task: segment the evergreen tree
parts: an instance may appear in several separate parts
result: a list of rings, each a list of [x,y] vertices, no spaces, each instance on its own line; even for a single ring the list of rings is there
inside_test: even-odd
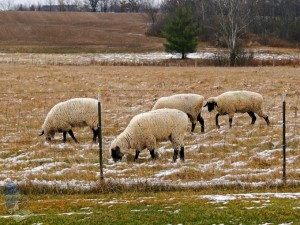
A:
[[[186,54],[189,53],[195,52],[198,43],[197,38],[197,28],[194,22],[194,19],[191,12],[187,7],[183,6],[178,6],[174,15],[170,15],[165,25],[163,34],[166,39],[167,43],[164,44],[165,50],[167,52],[173,52],[182,54],[182,59],[186,59]]]

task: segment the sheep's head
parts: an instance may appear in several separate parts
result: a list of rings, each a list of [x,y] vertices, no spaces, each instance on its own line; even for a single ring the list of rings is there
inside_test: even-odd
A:
[[[210,98],[206,101],[208,102],[202,107],[208,107],[208,111],[210,112],[214,110],[214,108],[218,106],[217,103],[214,98]]]
[[[111,148],[111,155],[114,161],[115,162],[119,161],[120,159],[121,161],[124,154],[120,151],[120,147],[119,146],[115,146],[117,147]]]

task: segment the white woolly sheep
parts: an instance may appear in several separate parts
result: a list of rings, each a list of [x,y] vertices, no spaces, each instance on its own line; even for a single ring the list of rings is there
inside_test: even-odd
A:
[[[228,113],[230,128],[232,125],[232,119],[235,113],[243,113],[247,112],[252,119],[251,125],[255,123],[256,119],[255,112],[259,116],[265,119],[266,123],[269,125],[270,123],[267,114],[263,110],[262,106],[263,102],[263,98],[261,94],[255,92],[247,91],[230,91],[222,94],[216,97],[211,97],[207,99],[207,102],[204,107],[208,106],[208,111],[210,112],[216,107],[217,112],[215,120],[217,128],[220,128],[218,121],[218,117],[221,115],[227,115]]]
[[[63,141],[66,142],[66,137],[67,131],[75,142],[78,142],[73,133],[72,128],[75,127],[81,127],[88,126],[92,129],[93,133],[93,141],[95,142],[97,138],[98,134],[98,102],[96,99],[88,98],[74,98],[57,104],[50,110],[46,117],[41,129],[40,136],[45,134],[47,140],[51,140],[54,136],[56,132],[63,132]]]
[[[183,141],[188,125],[188,116],[183,112],[179,110],[175,109],[159,109],[139,114],[132,118],[126,129],[112,142],[110,147],[112,159],[116,162],[122,159],[123,154],[121,151],[127,152],[131,149],[136,149],[135,162],[138,158],[139,154],[141,150],[147,148],[150,152],[152,159],[155,159],[155,155],[154,151],[156,147],[156,142],[170,140],[172,143],[174,150],[173,160],[175,163],[178,153],[179,148],[180,150],[180,159],[184,161],[184,148]]]
[[[192,125],[191,131],[193,132],[195,128],[196,124],[198,120],[201,126],[201,132],[204,132],[204,121],[202,117],[201,116],[201,112],[204,100],[204,97],[201,95],[187,93],[189,94],[177,94],[165,97],[162,97],[157,100],[152,110],[156,109],[165,108],[171,108],[180,110],[186,113],[191,121]]]

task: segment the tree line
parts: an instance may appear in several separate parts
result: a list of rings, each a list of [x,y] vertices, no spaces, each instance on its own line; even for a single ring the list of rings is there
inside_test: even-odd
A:
[[[161,3],[160,9],[162,13],[161,22],[156,22],[162,26],[153,26],[153,33],[161,34],[166,37],[167,43],[165,46],[167,51],[173,51],[181,53],[183,59],[185,53],[194,52],[188,47],[189,50],[184,52],[184,46],[189,46],[183,43],[194,43],[195,35],[199,40],[210,42],[214,45],[220,47],[224,47],[228,49],[228,61],[230,66],[234,66],[238,64],[246,58],[251,57],[250,53],[245,52],[244,47],[244,40],[249,39],[254,36],[256,41],[263,45],[271,45],[270,40],[277,40],[271,44],[281,46],[281,40],[286,41],[292,46],[299,46],[300,38],[300,0],[261,0],[257,1],[248,0],[166,0]],[[188,17],[192,17],[189,25],[185,25],[186,28],[176,29],[185,23]],[[187,12],[182,17],[182,9]],[[196,29],[197,35],[192,34]],[[189,41],[184,38],[188,37]]]
[[[198,28],[199,38],[204,41],[215,39],[217,43],[222,45],[224,40],[219,39],[220,35],[219,19],[231,13],[236,13],[236,15],[232,15],[240,18],[238,26],[247,25],[247,29],[242,30],[252,33],[260,35],[262,43],[268,44],[267,36],[271,35],[291,41],[300,42],[300,0],[260,0],[256,1],[250,0],[162,0],[70,0],[44,0],[44,4],[14,4],[14,0],[0,0],[0,9],[4,10],[39,11],[81,11],[104,12],[143,12],[148,14],[153,26],[149,32],[152,34],[161,35],[165,17],[176,12],[177,7],[184,6],[191,9],[191,12]]]
[[[241,55],[245,55],[243,51],[243,40],[255,36],[255,41],[262,45],[281,46],[283,41],[287,42],[292,46],[299,46],[300,38],[300,0],[190,0],[86,0],[45,0],[46,5],[34,5],[28,6],[20,4],[13,6],[13,0],[1,0],[0,8],[8,10],[56,11],[81,11],[104,12],[139,12],[148,15],[150,25],[148,32],[149,35],[155,35],[164,37],[168,40],[165,45],[166,51],[173,51],[181,53],[183,59],[187,53],[195,51],[198,41],[203,41],[208,42],[218,47],[226,47],[229,51],[229,61],[231,66],[235,65]]]
[[[67,11],[74,11],[85,12],[89,11],[94,12],[145,12],[145,7],[148,7],[149,3],[155,5],[159,8],[159,4],[155,4],[156,0],[44,0],[44,3],[32,4],[25,3],[23,4],[15,4],[13,0],[0,0],[0,10],[9,11],[7,10],[20,11],[62,11],[60,12]]]
[[[262,35],[273,35],[291,41],[300,42],[300,0],[261,0],[257,1],[249,0],[181,0],[177,1],[171,0],[164,0],[160,7],[163,12],[168,13],[174,13],[177,7],[183,6],[183,5],[190,8],[199,29],[199,37],[203,40],[212,40],[213,38],[217,39],[220,32],[220,21],[224,23],[234,21],[226,21],[226,17],[235,20],[235,24],[244,34],[251,33]],[[232,26],[231,29],[235,29]]]

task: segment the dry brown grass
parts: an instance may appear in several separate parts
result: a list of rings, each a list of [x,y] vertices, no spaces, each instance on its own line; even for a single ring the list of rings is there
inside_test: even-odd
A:
[[[147,15],[139,13],[100,13],[78,12],[44,12],[0,11],[0,52],[48,53],[85,53],[138,52],[144,52],[163,51],[164,38],[154,37],[146,35],[150,22]],[[299,48],[293,47],[287,47],[283,48],[263,46],[257,45],[257,37],[252,36],[248,39],[243,40],[246,47],[255,51],[267,53],[292,54],[299,58]],[[198,51],[205,51],[206,47],[212,52],[221,51],[209,43],[199,42],[198,47]],[[290,62],[290,60],[282,60],[275,65],[299,65],[299,60],[295,62]],[[251,65],[273,65],[273,60],[261,62],[253,61]],[[187,60],[179,64],[184,65],[195,65],[194,60]],[[214,65],[213,63],[201,60],[196,64],[201,65]],[[166,60],[162,65],[166,64],[170,65],[179,63],[171,60]],[[285,44],[282,46],[289,46]]]
[[[136,13],[131,14],[123,13],[83,13],[71,12],[65,13],[55,12],[0,12],[0,50],[17,52],[114,52],[127,51],[131,52],[152,51],[162,50],[162,39],[155,37],[149,37],[145,35],[148,27],[147,19],[145,15]]]
[[[299,68],[283,67],[235,68],[189,67],[150,67],[68,66],[41,66],[1,64],[0,77],[0,130],[1,158],[0,169],[2,173],[0,181],[8,177],[17,181],[70,182],[75,181],[96,183],[99,178],[98,153],[98,144],[92,144],[92,132],[88,129],[75,129],[75,134],[80,143],[76,144],[69,138],[67,144],[62,144],[62,135],[58,134],[56,139],[49,143],[37,135],[47,113],[54,104],[63,100],[76,97],[96,97],[98,88],[102,90],[103,113],[102,118],[105,179],[114,178],[118,183],[127,180],[143,182],[143,178],[149,181],[160,181],[168,183],[201,182],[209,184],[217,180],[224,184],[232,182],[249,184],[254,183],[274,182],[281,178],[281,124],[282,118],[281,87],[288,88],[287,103],[287,141],[288,173],[290,181],[300,181],[299,161],[299,126],[300,120],[298,114],[299,102]],[[216,129],[214,122],[214,113],[209,114],[205,108],[203,114],[207,131],[202,135],[197,124],[196,133],[187,132],[185,141],[186,157],[185,163],[171,163],[172,153],[171,145],[167,142],[158,144],[158,160],[152,162],[148,151],[143,151],[139,163],[132,162],[134,150],[121,163],[111,164],[108,148],[113,138],[124,130],[131,118],[138,113],[150,110],[153,104],[158,97],[175,93],[192,92],[202,94],[206,98],[217,95],[225,91],[239,89],[257,91],[265,97],[265,108],[270,117],[271,126],[266,126],[265,121],[258,117],[255,126],[250,125],[249,115],[236,115],[233,120],[233,128],[229,129],[227,116],[220,117],[221,130]],[[35,171],[40,165],[42,169]]]

